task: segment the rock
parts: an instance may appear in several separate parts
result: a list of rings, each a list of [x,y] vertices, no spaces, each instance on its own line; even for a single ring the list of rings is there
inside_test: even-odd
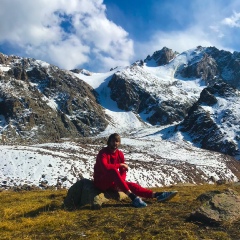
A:
[[[91,76],[93,74],[87,70],[83,69],[71,69],[73,70],[69,70],[73,72],[73,73],[77,73],[77,74],[81,73],[87,76]]]
[[[200,95],[199,102],[204,103],[205,103],[210,106],[215,104],[217,103],[217,99],[214,95],[209,92],[207,88],[203,89],[203,90]]]
[[[227,180],[225,179],[220,179],[216,181],[217,186],[218,185],[222,185],[227,183]]]
[[[111,90],[110,96],[117,104],[119,108],[125,111],[132,111],[136,113],[144,113],[148,114],[147,121],[153,125],[161,124],[163,125],[167,125],[178,121],[183,120],[187,113],[193,102],[192,101],[182,102],[176,99],[160,101],[158,97],[148,91],[140,85],[133,81],[126,75],[119,73],[115,73],[112,78],[109,82],[108,86]],[[141,69],[135,67],[135,71],[139,72]],[[118,90],[121,89],[121,91]]]
[[[180,68],[178,72],[181,76],[190,78],[191,77],[202,78],[206,83],[211,84],[216,83],[219,79],[239,89],[240,89],[240,84],[239,80],[240,74],[240,52],[234,52],[233,53],[224,50],[220,50],[215,47],[210,47],[204,48],[200,46],[194,51],[192,58],[184,67]]]
[[[5,128],[7,139],[11,139],[11,142],[40,142],[59,141],[60,138],[67,137],[72,137],[91,136],[104,130],[108,124],[104,114],[103,109],[98,102],[98,98],[97,94],[93,88],[69,71],[62,70],[50,64],[43,64],[31,58],[22,58],[0,54],[0,64],[8,65],[9,70],[5,72],[0,72],[0,80],[10,87],[7,91],[5,85],[1,85],[0,92],[0,113],[4,118],[6,123]],[[14,122],[10,128],[10,123]],[[34,138],[29,137],[34,135]]]
[[[230,105],[232,97],[237,99],[238,93],[234,88],[229,85],[225,83],[217,83],[212,86],[206,88],[201,92],[199,100],[190,108],[187,115],[182,123],[180,123],[180,131],[187,132],[192,138],[194,143],[198,143],[204,149],[216,151],[233,156],[237,155],[239,150],[238,145],[239,140],[237,138],[233,139],[227,137],[227,133],[224,128],[224,123],[233,124],[238,121],[237,119],[239,118],[237,112],[232,109],[225,109],[221,111],[221,115],[218,115],[218,119],[215,117],[216,113],[213,114],[215,108],[211,106],[217,103],[217,97],[224,97],[227,102],[228,100]],[[223,125],[217,123],[220,121]],[[208,107],[206,110],[206,105]],[[212,111],[208,110],[211,109]]]
[[[103,204],[109,201],[109,199],[120,200],[121,200],[127,197],[127,195],[121,192],[113,191],[108,191],[104,192],[104,193],[94,187],[93,181],[92,181],[88,179],[81,179],[74,184],[70,187],[64,200],[64,207],[69,210],[75,210],[86,205],[90,205],[90,207],[94,209],[98,209],[101,208],[102,204]]]
[[[173,50],[166,47],[163,47],[161,50],[157,51],[156,50],[152,56],[149,56],[143,61],[147,63],[149,61],[154,60],[158,66],[160,66],[164,65],[168,63],[173,59],[175,58],[178,53],[177,52],[173,52]]]
[[[196,62],[192,64],[191,63],[181,70],[180,74],[184,77],[190,78],[193,77],[201,78],[207,82],[207,83],[211,81],[215,78],[215,76],[219,74],[218,71],[218,67],[216,62],[212,57],[205,53],[200,61]]]
[[[157,104],[153,97],[144,89],[139,86],[135,83],[134,82],[130,82],[124,77],[116,73],[109,82],[108,86],[111,90],[111,98],[115,101],[116,101],[119,108],[126,111],[142,112],[143,110],[147,108],[147,105],[155,105]],[[121,91],[118,90],[121,89]]]
[[[206,53],[210,56],[216,61],[218,68],[219,77],[224,81],[239,89],[240,88],[240,84],[239,80],[240,72],[239,68],[240,64],[239,60],[240,56],[240,52],[234,52],[232,53],[228,51],[222,50],[218,50],[217,48],[213,47],[209,47],[207,48],[206,49]],[[229,73],[231,74],[226,74]]]
[[[195,221],[201,222],[205,224],[212,225],[221,225],[225,223],[231,223],[239,219],[240,217],[240,197],[237,192],[236,192],[231,189],[229,189],[224,192],[214,191],[213,191],[200,195],[197,199],[204,203],[194,212],[190,214],[190,220]]]

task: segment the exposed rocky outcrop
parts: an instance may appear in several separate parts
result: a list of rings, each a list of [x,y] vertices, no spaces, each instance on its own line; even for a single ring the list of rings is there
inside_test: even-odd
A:
[[[176,72],[184,77],[194,77],[201,78],[205,80],[207,84],[213,84],[219,81],[223,81],[231,85],[236,88],[240,89],[240,53],[238,52],[231,53],[230,51],[220,50],[215,47],[209,47],[205,48],[200,46],[195,49],[195,56],[191,58],[184,67],[181,68]]]
[[[11,64],[14,60],[14,59],[17,60],[15,59],[20,59],[20,57],[14,56],[10,56],[0,53],[0,64],[7,65]]]
[[[219,74],[220,78],[227,83],[239,89],[240,89],[240,53],[238,52],[233,52],[233,53],[226,51],[217,49],[216,47],[208,47],[210,48],[206,48],[206,53],[209,55],[213,58],[214,58],[218,66]]]
[[[232,97],[237,98],[238,92],[233,88],[229,85],[225,83],[219,83],[209,87],[205,88],[202,92],[199,99],[190,109],[187,116],[184,120],[180,125],[180,130],[184,132],[188,132],[192,138],[195,143],[199,143],[201,147],[210,150],[221,152],[232,156],[236,155],[239,151],[239,140],[238,135],[233,139],[226,135],[225,129],[231,124],[235,124],[239,123],[238,112],[235,112],[231,107],[231,103]],[[224,98],[224,101],[229,101],[228,109],[222,110],[220,114],[218,112],[220,103],[217,102]]]
[[[98,103],[96,93],[90,86],[67,71],[64,71],[54,66],[32,59],[27,59],[11,56],[0,55],[0,58],[3,65],[10,69],[0,73],[0,113],[3,117],[4,133],[9,141],[14,142],[25,141],[38,142],[55,141],[64,137],[90,136],[104,130],[107,125],[107,122],[101,107]]]
[[[108,85],[111,90],[111,98],[116,101],[119,108],[126,111],[132,111],[136,113],[140,113],[144,112],[150,116],[147,119],[148,122],[154,125],[160,124],[163,125],[170,124],[176,121],[179,121],[183,119],[191,105],[191,101],[187,102],[181,102],[176,99],[172,99],[161,101],[156,94],[151,93],[139,85],[135,82],[120,74],[114,74]],[[121,91],[118,90],[121,89]]]
[[[163,125],[167,125],[172,123],[180,121],[185,117],[188,110],[190,106],[188,103],[182,103],[177,101],[173,99],[174,100],[163,101],[159,104],[152,108],[153,114],[146,119],[152,124],[155,125],[159,124]]]
[[[196,199],[202,202],[202,204],[196,211],[191,214],[189,220],[198,221],[196,222],[201,222],[208,225],[219,225],[228,223],[232,223],[240,218],[240,197],[237,192],[234,191],[230,189],[227,190],[223,192],[217,191],[208,192],[201,195]]]
[[[205,53],[202,58],[199,62],[194,62],[192,65],[191,63],[184,68],[182,70],[180,73],[183,77],[192,78],[190,77],[202,78],[208,85],[209,83],[211,84],[219,74],[218,70],[218,66],[215,60],[210,56]]]
[[[149,61],[154,60],[156,62],[157,66],[161,66],[167,64],[174,58],[175,58],[178,53],[177,52],[173,52],[173,50],[166,47],[163,47],[161,50],[154,52],[152,56],[150,56],[148,55],[144,62],[148,63]]]
[[[87,76],[91,76],[93,74],[89,71],[84,69],[73,69],[69,71],[73,71],[71,72],[76,73],[78,74],[81,73]]]
[[[151,106],[155,104],[156,104],[156,100],[144,89],[140,86],[133,82],[126,81],[128,80],[124,78],[123,78],[117,74],[114,74],[111,80],[108,85],[109,88],[110,86],[111,92],[111,98],[115,101],[117,102],[119,108],[126,111],[133,111],[138,113]],[[121,91],[118,90],[121,89]]]

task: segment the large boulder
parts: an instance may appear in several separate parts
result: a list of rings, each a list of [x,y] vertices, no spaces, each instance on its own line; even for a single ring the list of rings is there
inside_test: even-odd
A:
[[[191,213],[190,218],[190,220],[201,222],[205,224],[212,225],[221,225],[225,223],[231,223],[239,219],[240,217],[240,197],[237,192],[236,192],[231,189],[229,189],[224,192],[214,191],[212,191],[201,195],[197,198],[202,202],[202,204],[195,212]]]
[[[121,200],[127,197],[127,195],[122,192],[111,190],[105,192],[101,192],[101,191],[94,187],[93,181],[92,181],[88,179],[81,179],[74,184],[70,187],[67,193],[67,195],[64,199],[64,207],[69,210],[75,210],[79,208],[87,205],[91,207],[89,208],[97,209],[101,208],[102,204],[106,203],[107,202],[111,199],[117,200]]]

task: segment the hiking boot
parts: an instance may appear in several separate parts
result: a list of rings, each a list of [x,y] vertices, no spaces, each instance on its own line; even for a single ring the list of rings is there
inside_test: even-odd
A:
[[[176,191],[172,191],[170,192],[163,192],[158,196],[157,197],[157,201],[160,202],[164,202],[169,200],[173,198],[178,192]]]
[[[137,197],[132,201],[132,205],[137,208],[142,208],[147,206],[147,205],[141,198]]]

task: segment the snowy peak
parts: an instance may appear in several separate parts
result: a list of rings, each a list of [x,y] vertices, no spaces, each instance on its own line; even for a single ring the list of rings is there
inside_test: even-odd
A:
[[[221,80],[239,89],[240,89],[240,80],[239,82],[240,76],[240,53],[236,52],[232,53],[227,51],[221,50],[216,49],[218,48],[212,47],[202,47],[200,46],[195,49],[192,49],[182,53],[180,55],[185,55],[185,65],[180,66],[176,72],[181,76],[187,78],[193,78],[191,77],[199,78],[199,77],[206,81],[207,84],[213,84],[218,81]],[[177,55],[176,59],[179,57]]]
[[[173,59],[175,58],[178,53],[177,52],[173,52],[172,49],[170,49],[166,47],[165,47],[160,50],[155,52],[154,52],[152,56],[150,56],[148,55],[146,59],[143,61],[145,62],[147,66],[161,66],[167,64]]]

